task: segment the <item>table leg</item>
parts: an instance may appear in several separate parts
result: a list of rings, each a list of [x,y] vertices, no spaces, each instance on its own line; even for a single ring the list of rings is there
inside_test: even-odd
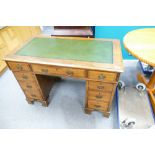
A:
[[[137,77],[138,81],[146,85],[147,87],[147,82],[143,74],[139,73],[138,72]]]
[[[150,79],[148,83],[147,84],[147,88],[149,88],[153,89],[155,84],[155,70],[152,74]]]
[[[144,76],[145,75],[143,75],[139,73],[138,73],[137,77],[140,82],[146,85],[146,88],[149,95],[152,106],[154,112],[155,114],[155,95],[154,97],[155,93],[155,87],[154,89],[155,83],[155,70],[152,74],[150,79],[149,82],[147,82]]]
[[[154,113],[155,115],[155,99],[154,92],[149,90],[148,90],[148,92],[152,106]]]

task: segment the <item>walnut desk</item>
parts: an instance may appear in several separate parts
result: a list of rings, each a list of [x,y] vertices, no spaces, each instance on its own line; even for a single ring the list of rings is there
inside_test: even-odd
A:
[[[14,54],[6,56],[5,60],[7,64],[12,71],[23,91],[29,104],[34,102],[32,101],[40,101],[43,106],[48,106],[48,96],[51,89],[55,81],[60,77],[82,79],[86,81],[86,87],[85,110],[86,113],[90,113],[95,110],[102,112],[104,116],[108,117],[110,113],[110,109],[115,91],[115,90],[120,73],[123,71],[123,67],[120,43],[118,40],[103,39],[83,38],[55,38],[43,37],[35,37],[20,48],[16,50]]]

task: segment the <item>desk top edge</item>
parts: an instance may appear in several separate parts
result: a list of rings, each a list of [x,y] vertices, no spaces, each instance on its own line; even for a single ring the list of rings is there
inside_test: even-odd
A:
[[[101,38],[97,39],[91,38],[86,38],[76,37],[78,38],[72,37],[52,37],[43,35],[39,35],[39,36],[34,37],[29,40],[16,49],[15,49],[13,53],[8,55],[2,60],[7,61],[22,62],[36,64],[53,65],[64,66],[69,67],[90,69],[97,70],[112,70],[116,72],[123,72],[123,64],[121,51],[120,42],[119,40],[115,39],[105,39]],[[30,41],[35,38],[59,38],[63,39],[86,40],[95,40],[112,41],[114,46],[115,44],[116,46],[116,47],[114,51],[115,52],[117,56],[117,60],[114,60],[114,62],[113,64],[109,64],[90,62],[84,62],[73,60],[63,60],[45,58],[41,58],[25,56],[21,56],[15,55],[15,53]],[[77,64],[80,63],[80,65]],[[113,58],[116,59],[115,57]],[[118,48],[119,46],[120,48]]]

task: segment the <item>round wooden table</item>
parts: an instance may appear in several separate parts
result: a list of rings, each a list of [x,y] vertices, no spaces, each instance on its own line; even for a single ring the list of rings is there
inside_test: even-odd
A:
[[[146,28],[142,29],[138,29],[130,32],[126,34],[123,41],[124,45],[124,46],[128,52],[132,54],[135,57],[141,61],[153,67],[155,67],[155,28]],[[150,97],[150,98],[154,112],[155,114],[155,86],[155,71],[154,71],[151,76],[150,80],[148,82],[142,74],[138,73],[137,77],[139,81],[146,85],[146,88]]]

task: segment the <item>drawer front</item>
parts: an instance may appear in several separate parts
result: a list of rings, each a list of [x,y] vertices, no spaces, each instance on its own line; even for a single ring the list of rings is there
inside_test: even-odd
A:
[[[31,90],[36,91],[34,90],[38,89],[37,84],[35,82],[31,81],[19,81],[19,82],[21,86],[24,90],[28,90],[33,91]]]
[[[81,69],[75,69],[71,68],[59,67],[50,66],[38,65],[32,65],[32,67],[33,71],[39,74],[45,74],[49,75],[53,74],[66,76],[71,77],[79,77],[83,78],[86,77],[86,71]]]
[[[107,83],[99,82],[89,81],[89,85],[88,83],[89,87],[88,85],[89,89],[94,90],[96,90],[108,92],[112,92],[114,85],[115,84]]]
[[[86,76],[86,71],[81,69],[65,68],[60,68],[59,73],[62,75],[69,77],[76,77],[85,78]]]
[[[9,66],[11,69],[11,70],[16,71],[30,71],[31,70],[28,64],[24,63],[19,63],[21,62],[17,63],[19,62],[8,62]]]
[[[57,67],[50,66],[38,65],[31,65],[33,71],[39,74],[58,74]]]
[[[38,89],[37,89],[34,91],[25,90],[24,92],[27,98],[37,99],[42,100],[43,99]]]
[[[34,75],[30,72],[24,72],[26,73],[22,72],[14,72],[15,77],[16,75],[17,80],[24,81],[34,81],[35,80]]]
[[[89,108],[102,111],[106,111],[108,108],[108,106],[109,104],[105,102],[98,102],[91,100],[89,100],[88,103],[88,108]]]
[[[88,94],[88,99],[91,100],[102,101],[109,102],[111,98],[111,93],[104,92],[98,91],[90,91],[89,89]]]
[[[88,74],[88,78],[96,80],[104,81],[115,82],[117,78],[117,73],[107,72],[92,71],[89,71]]]

